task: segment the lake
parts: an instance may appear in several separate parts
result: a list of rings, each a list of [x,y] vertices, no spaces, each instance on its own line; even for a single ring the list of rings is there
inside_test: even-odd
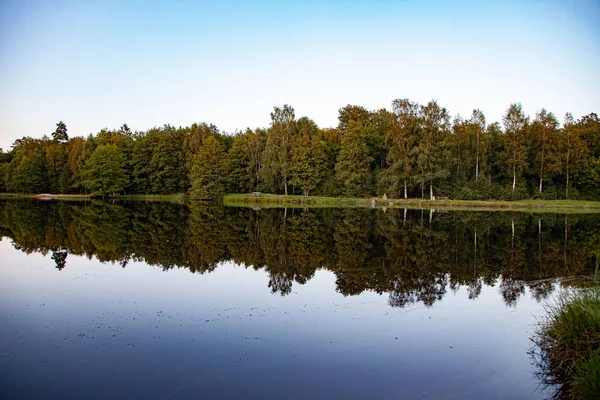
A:
[[[544,314],[544,302],[585,274],[592,274],[600,236],[598,215],[532,214],[505,212],[443,212],[426,210],[340,209],[269,209],[229,208],[213,205],[154,202],[57,202],[1,200],[0,213],[0,399],[337,399],[533,399],[550,397],[553,389],[541,387],[529,352],[538,319]]]

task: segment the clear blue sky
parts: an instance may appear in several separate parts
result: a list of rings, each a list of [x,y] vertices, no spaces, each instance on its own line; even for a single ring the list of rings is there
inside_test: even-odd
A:
[[[453,114],[468,115],[474,107],[482,108],[489,121],[499,120],[510,102],[521,102],[530,116],[544,106],[561,119],[568,110],[576,117],[600,110],[600,1],[592,1],[260,1],[213,1],[209,2],[191,1],[0,1],[0,147],[8,149],[17,137],[50,135],[59,119],[67,123],[70,136],[93,134],[105,127],[117,128],[126,121],[134,131],[168,123],[178,126],[202,121],[215,124],[228,133],[248,127],[268,126],[271,107],[288,103],[295,107],[297,116],[310,116],[321,126],[336,126],[338,109],[347,104],[360,104],[370,109],[389,108],[392,99],[408,97],[423,103],[435,98]]]

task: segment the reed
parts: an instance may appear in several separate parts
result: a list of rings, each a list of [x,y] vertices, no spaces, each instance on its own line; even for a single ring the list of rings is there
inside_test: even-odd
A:
[[[598,278],[598,259],[594,287],[581,289],[574,289],[564,293],[546,307],[546,317],[542,322],[533,340],[539,350],[539,358],[538,362],[541,368],[543,382],[547,384],[556,384],[560,385],[556,393],[556,398],[589,399],[600,399],[600,289]]]

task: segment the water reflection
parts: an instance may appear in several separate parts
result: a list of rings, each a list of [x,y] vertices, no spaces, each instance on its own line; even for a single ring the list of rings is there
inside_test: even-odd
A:
[[[538,301],[545,298],[553,291],[555,278],[585,275],[593,271],[592,252],[600,241],[599,216],[478,212],[456,212],[434,213],[420,210],[316,209],[263,209],[225,208],[214,205],[137,202],[110,204],[103,202],[46,202],[7,200],[0,202],[0,235],[11,238],[16,248],[28,253],[51,254],[58,272],[69,267],[68,254],[83,255],[126,267],[129,260],[140,260],[163,269],[186,268],[195,273],[210,273],[227,259],[250,268],[267,270],[269,291],[285,296],[293,292],[294,285],[307,283],[321,268],[335,273],[337,291],[349,297],[367,291],[388,294],[389,306],[401,307],[418,302],[430,306],[463,286],[471,299],[477,299],[484,285],[497,285],[506,306],[515,306],[527,289]]]

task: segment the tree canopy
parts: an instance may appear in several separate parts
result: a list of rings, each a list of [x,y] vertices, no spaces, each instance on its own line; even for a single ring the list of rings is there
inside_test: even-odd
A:
[[[321,128],[308,117],[297,118],[294,108],[287,104],[273,108],[270,126],[228,134],[209,123],[195,123],[187,127],[164,126],[133,132],[127,124],[83,137],[68,137],[66,123],[59,121],[52,135],[40,138],[24,137],[16,140],[9,152],[0,152],[0,190],[6,192],[29,193],[86,193],[101,191],[120,193],[163,194],[188,192],[199,198],[213,198],[225,192],[241,192],[264,191],[283,194],[364,196],[423,197],[447,196],[458,199],[493,199],[545,198],[596,199],[600,196],[600,120],[595,112],[577,119],[568,113],[562,126],[551,111],[541,108],[532,119],[526,115],[520,103],[510,104],[500,122],[488,122],[482,110],[475,109],[470,116],[451,118],[448,110],[433,100],[423,105],[404,97],[391,102],[391,109],[369,110],[361,106],[349,104],[339,109],[338,127]]]

